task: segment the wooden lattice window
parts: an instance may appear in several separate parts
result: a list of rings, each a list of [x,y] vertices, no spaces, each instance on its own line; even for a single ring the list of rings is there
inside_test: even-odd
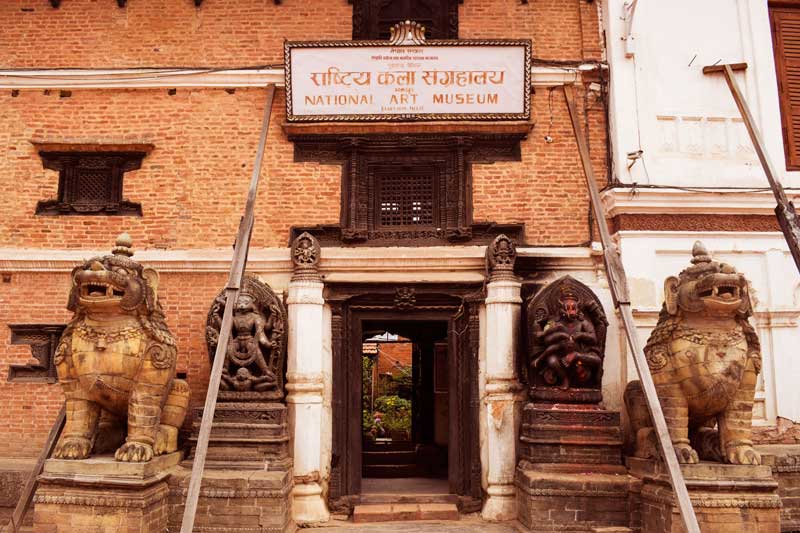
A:
[[[426,27],[426,39],[458,39],[458,8],[459,0],[353,0],[353,39],[372,39],[385,40],[389,38],[389,29],[397,23],[407,20],[412,20]]]
[[[774,53],[778,83],[787,167],[790,170],[800,170],[800,2],[794,3],[782,3],[770,4],[770,15],[774,47]]]
[[[374,194],[375,204],[373,208],[372,225],[376,228],[434,228],[440,225],[437,180],[430,168],[426,169],[416,168],[406,166],[381,172],[373,172],[372,186],[376,189]]]
[[[43,215],[127,215],[142,216],[141,205],[123,198],[123,177],[125,172],[140,168],[142,160],[152,147],[148,145],[103,146],[63,145],[40,145],[39,151],[44,167],[59,171],[58,194],[56,199],[40,201],[37,205],[36,214]]]

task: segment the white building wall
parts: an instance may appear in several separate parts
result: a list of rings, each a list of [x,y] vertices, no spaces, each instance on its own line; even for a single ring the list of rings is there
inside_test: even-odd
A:
[[[775,204],[754,149],[722,75],[703,75],[702,68],[706,65],[747,62],[748,70],[735,74],[785,187],[800,187],[800,172],[788,172],[786,168],[767,0],[673,0],[669,2],[605,0],[604,9],[607,55],[610,65],[610,133],[614,178],[620,185],[602,193],[608,216],[631,214],[770,214]],[[693,232],[623,231],[616,234],[631,285],[632,301],[643,341],[655,324],[663,297],[663,280],[688,266],[693,241],[702,240],[716,258],[733,264],[751,280],[757,300],[754,321],[760,335],[764,361],[755,410],[758,424],[774,424],[777,416],[800,422],[800,389],[791,383],[800,373],[800,362],[793,352],[800,337],[798,290],[800,278],[780,232]],[[630,357],[625,365],[628,379],[636,378]],[[634,161],[627,155],[642,150],[641,158]]]

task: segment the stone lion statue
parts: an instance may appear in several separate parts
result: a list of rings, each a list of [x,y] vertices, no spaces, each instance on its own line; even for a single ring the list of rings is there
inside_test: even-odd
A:
[[[700,459],[737,464],[761,464],[760,455],[753,448],[751,438],[751,419],[757,376],[761,367],[760,346],[755,330],[748,320],[752,313],[747,279],[732,266],[712,260],[704,245],[699,241],[693,246],[691,266],[682,271],[678,277],[671,276],[665,280],[665,300],[658,322],[649,339],[644,350],[675,450],[680,463],[697,463]],[[631,437],[635,439],[635,455],[641,457],[656,457],[655,438],[640,383],[636,381],[629,384],[625,392],[625,401],[631,423]]]
[[[186,381],[174,379],[177,352],[175,342],[166,325],[161,306],[157,299],[158,273],[132,260],[131,237],[121,234],[111,255],[92,258],[73,270],[68,309],[75,312],[56,347],[55,360],[59,379],[66,397],[66,424],[53,455],[61,459],[84,459],[93,451],[100,453],[117,448],[115,459],[128,462],[145,462],[160,454],[174,452],[177,448],[178,431],[183,422],[189,404],[189,390]]]

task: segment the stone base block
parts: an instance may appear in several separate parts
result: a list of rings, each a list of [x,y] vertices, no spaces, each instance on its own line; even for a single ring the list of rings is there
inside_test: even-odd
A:
[[[194,532],[215,533],[229,532],[234,533],[281,533],[294,530],[290,515],[289,500],[292,483],[292,469],[280,471],[230,469],[230,470],[208,469],[204,472],[194,527]],[[190,468],[178,467],[169,480],[169,531],[179,531],[184,511],[184,504],[191,474]]]
[[[628,496],[632,480],[621,467],[610,473],[594,473],[588,464],[583,471],[545,466],[522,462],[517,469],[515,479],[517,500],[518,520],[531,531],[590,531],[594,528],[629,526],[631,513]]]
[[[701,530],[705,533],[727,533],[731,532],[756,533],[779,533],[781,503],[777,491],[778,485],[769,466],[732,465],[702,462],[694,465],[683,465],[682,470]],[[641,530],[656,533],[681,533],[685,531],[665,468],[660,462],[629,457],[628,461],[630,473],[641,480]]]
[[[782,501],[781,516],[781,531],[788,532],[795,532],[800,531],[800,445],[764,445],[756,447],[762,455],[763,464],[770,466],[778,484],[778,493]]]
[[[286,405],[278,403],[230,402],[219,402],[216,407],[209,443],[206,462],[207,468],[240,468],[246,470],[271,470],[282,471],[291,468],[291,459],[289,459],[289,442]],[[196,408],[194,414],[192,433],[189,439],[191,450],[188,458],[184,465],[190,468],[203,414],[202,408]]]
[[[520,440],[522,444],[521,454],[523,459],[532,463],[557,463],[622,465],[621,447],[622,443],[619,412],[605,410],[596,405],[582,405],[529,403],[524,406]]]
[[[73,461],[50,459],[45,463],[39,487],[34,497],[33,531],[44,533],[76,532],[93,533],[163,533],[167,526],[167,498],[169,491],[166,481],[169,477],[171,469],[181,461],[181,454],[177,452],[157,457],[147,463],[129,463],[117,462],[110,456],[101,456],[79,461]]]

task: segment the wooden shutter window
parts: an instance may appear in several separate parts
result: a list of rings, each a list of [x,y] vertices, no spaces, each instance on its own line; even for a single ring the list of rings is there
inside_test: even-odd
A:
[[[770,14],[774,45],[774,51],[778,83],[786,160],[788,170],[800,170],[800,6],[792,7],[770,8]]]

